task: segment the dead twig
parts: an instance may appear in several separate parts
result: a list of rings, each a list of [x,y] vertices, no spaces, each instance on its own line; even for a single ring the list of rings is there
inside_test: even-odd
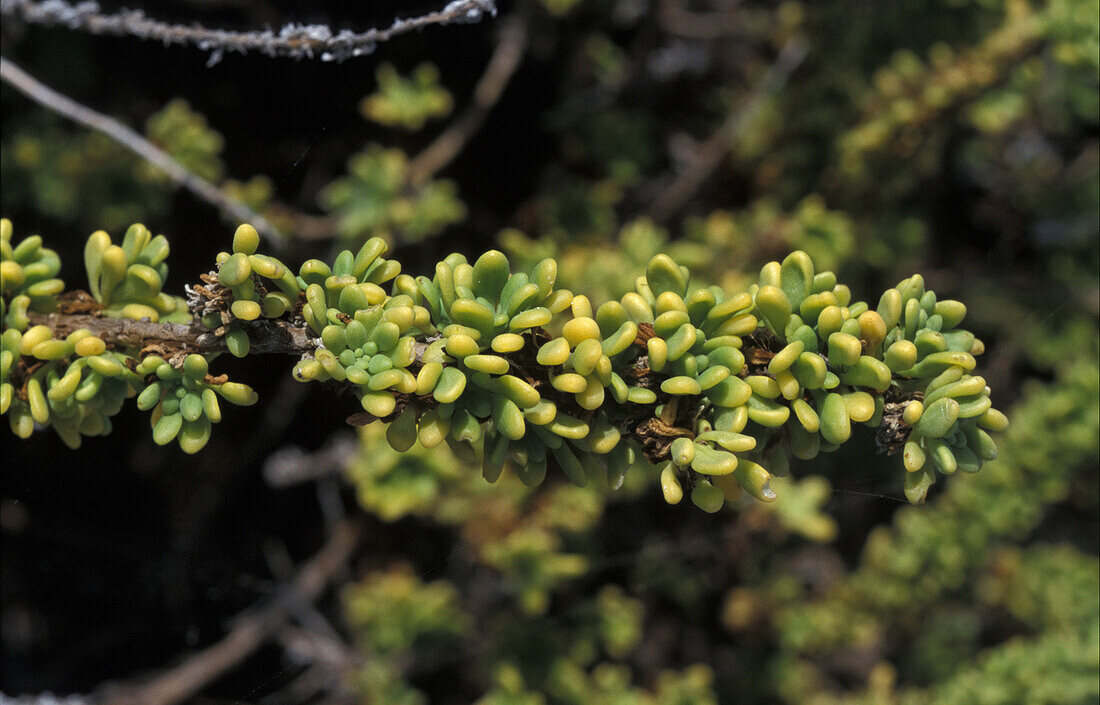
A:
[[[87,1],[72,5],[62,0],[39,2],[31,0],[0,0],[0,13],[10,16],[18,16],[28,23],[62,26],[99,35],[130,36],[162,43],[194,46],[211,53],[208,65],[216,64],[226,52],[258,52],[271,57],[319,58],[323,61],[338,61],[370,54],[378,44],[428,25],[478,22],[486,14],[496,16],[494,0],[453,0],[442,9],[409,19],[397,19],[386,29],[373,28],[360,33],[349,30],[334,31],[326,25],[287,23],[278,31],[233,31],[207,28],[200,25],[178,25],[150,19],[140,10],[124,10],[114,14],[103,13],[97,2]]]
[[[502,24],[494,51],[474,89],[472,101],[462,114],[427,147],[409,163],[409,181],[414,184],[423,182],[446,167],[461,151],[469,139],[476,133],[500,98],[521,63],[526,50],[528,38],[528,24],[523,12],[519,11]]]
[[[263,476],[269,487],[282,488],[313,481],[339,473],[348,464],[358,448],[355,438],[350,434],[340,434],[329,439],[317,452],[309,453],[297,446],[285,446],[271,453],[263,463]]]
[[[319,552],[298,571],[287,593],[267,604],[240,615],[228,634],[215,644],[189,657],[177,666],[145,684],[123,687],[107,687],[101,702],[105,705],[171,705],[181,702],[198,693],[208,684],[241,663],[267,640],[281,629],[292,613],[294,600],[313,602],[320,596],[336,574],[345,567],[359,541],[360,531],[354,524],[346,523],[339,526]]]
[[[406,182],[411,186],[423,184],[452,162],[481,127],[488,115],[499,101],[521,63],[526,51],[529,31],[527,19],[521,10],[502,23],[494,50],[473,91],[472,101],[459,116],[422,151],[409,161]],[[336,237],[336,219],[330,216],[319,216],[302,213],[282,204],[274,204],[272,210],[293,223],[294,236],[301,240],[322,240]]]
[[[242,203],[229,197],[214,184],[193,173],[136,131],[113,118],[91,109],[43,84],[7,58],[0,57],[0,79],[40,105],[87,128],[103,133],[117,143],[164,172],[172,183],[187,190],[203,201],[215,207],[226,217],[232,220],[250,223],[276,247],[281,245],[284,238],[265,218]]]
[[[765,103],[783,87],[806,56],[807,48],[805,41],[796,37],[787,41],[775,61],[745,99],[727,117],[719,127],[696,151],[695,159],[666,186],[662,190],[649,209],[648,214],[656,222],[665,222],[685,205],[719,166],[733,144],[750,125]]]

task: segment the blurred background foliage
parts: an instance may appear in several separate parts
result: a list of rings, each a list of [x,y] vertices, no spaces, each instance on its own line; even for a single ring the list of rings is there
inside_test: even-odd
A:
[[[203,702],[360,702],[375,705],[476,702],[480,705],[646,705],[782,703],[815,705],[1082,704],[1100,700],[1098,316],[1100,312],[1100,4],[1095,0],[899,0],[883,3],[704,0],[520,0],[480,26],[431,30],[340,66],[231,57],[209,70],[198,52],[5,24],[4,53],[50,84],[141,129],[160,149],[264,215],[285,234],[284,256],[320,256],[331,246],[383,235],[414,274],[452,249],[470,254],[497,245],[521,268],[557,256],[560,283],[599,302],[626,292],[653,253],[668,252],[705,283],[746,287],[762,263],[800,248],[864,292],[919,270],[939,292],[967,302],[971,326],[988,345],[980,367],[1012,419],[999,459],[979,474],[938,483],[924,507],[903,504],[896,458],[874,457],[869,432],[860,448],[793,464],[775,505],[744,503],[713,516],[660,501],[652,468],[638,465],[619,490],[551,482],[532,491],[510,476],[491,486],[445,447],[396,454],[375,427],[360,428],[353,453],[327,452],[353,404],[296,390],[280,364],[243,370],[272,408],[241,420],[196,461],[153,447],[142,430],[92,442],[75,455],[47,436],[11,453],[3,481],[3,692],[87,691],[101,681],[155,668],[183,648],[213,643],[225,618],[275,590],[261,548],[277,541],[298,559],[316,549],[333,506],[316,498],[336,491],[340,508],[367,524],[367,537],[336,599],[320,605],[355,655],[333,683],[299,698],[290,686],[311,664],[287,650],[268,649],[206,691]],[[140,221],[173,241],[175,286],[195,279],[232,231],[210,208],[170,189],[163,176],[105,137],[53,117],[4,85],[0,207],[20,228],[43,232],[72,264],[87,233]],[[505,20],[522,26],[522,64],[481,127],[452,161],[427,171],[417,155],[480,95],[476,84]],[[150,4],[150,13],[232,27],[297,20],[370,25],[422,9],[407,5],[301,11],[284,2]],[[336,471],[287,487],[259,479],[266,456],[292,445],[299,457]],[[116,636],[120,602],[131,623]]]

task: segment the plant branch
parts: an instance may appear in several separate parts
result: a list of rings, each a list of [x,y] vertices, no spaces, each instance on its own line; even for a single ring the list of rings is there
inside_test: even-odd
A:
[[[529,30],[526,18],[521,11],[502,22],[496,45],[483,73],[474,88],[472,101],[459,116],[422,151],[409,161],[406,181],[411,185],[422,184],[447,166],[460,153],[467,143],[477,132],[500,99],[522,61],[526,51]],[[336,219],[332,217],[307,214],[282,204],[272,204],[271,209],[292,222],[295,238],[303,240],[323,240],[337,237]]]
[[[214,354],[228,351],[224,340],[195,320],[187,325],[102,317],[80,292],[63,301],[59,313],[29,313],[30,323],[51,327],[54,337],[61,339],[83,328],[103,339],[109,349],[118,350],[138,358],[155,353],[178,367],[188,353]],[[610,421],[625,435],[635,440],[651,463],[668,460],[672,441],[680,437],[692,438],[699,398],[669,394],[660,388],[669,373],[650,370],[646,342],[654,335],[652,324],[641,323],[634,344],[640,351],[636,363],[622,372],[630,384],[652,390],[656,396],[654,403],[614,405]],[[528,343],[516,352],[499,354],[509,363],[509,373],[529,384],[558,408],[579,419],[590,419],[592,412],[579,406],[573,394],[558,390],[548,381],[555,369],[538,364],[535,351],[552,337],[540,327],[523,333]],[[262,319],[245,323],[253,352],[313,357],[319,342],[305,323],[276,319]],[[770,334],[760,331],[745,337],[742,351],[747,364],[739,373],[742,377],[752,374],[769,376],[766,366],[775,353],[776,341]],[[899,403],[890,407],[879,428],[878,448],[882,452],[896,452],[907,436],[909,427],[899,423],[904,404],[912,395],[896,398],[890,392],[886,401]],[[433,396],[395,393],[396,405],[392,412],[382,418],[361,410],[347,418],[349,424],[359,426],[379,420],[390,422],[398,417],[411,402],[426,410],[438,404]],[[415,338],[414,357],[407,370],[414,375],[420,370],[425,353],[436,336],[419,335]],[[26,370],[18,367],[12,378],[18,393],[24,399]],[[651,411],[660,404],[665,409],[658,418]],[[789,405],[786,399],[776,399],[777,403]],[[337,387],[353,385],[336,382]]]
[[[280,246],[284,238],[265,218],[242,203],[229,197],[214,184],[195,174],[130,127],[108,116],[91,109],[45,85],[7,58],[0,57],[0,79],[40,105],[85,127],[103,133],[117,143],[164,172],[172,183],[187,190],[203,201],[215,207],[226,217],[232,220],[250,223],[276,247]]]
[[[526,50],[529,30],[526,18],[521,11],[510,17],[502,24],[494,51],[474,89],[472,102],[457,119],[427,147],[409,163],[409,180],[413,183],[422,182],[448,165],[461,151],[469,139],[476,133],[500,98],[521,63]]]
[[[266,484],[273,488],[284,488],[338,474],[347,466],[358,448],[358,444],[354,436],[348,433],[342,433],[332,436],[316,452],[308,452],[297,446],[284,446],[273,452],[264,460],[262,473]]]
[[[247,611],[236,618],[235,624],[226,636],[206,649],[191,656],[175,667],[146,684],[123,687],[108,687],[104,705],[171,705],[184,701],[201,691],[204,687],[242,662],[268,639],[280,631],[292,614],[295,601],[313,602],[320,596],[336,574],[346,565],[359,541],[360,530],[349,522],[338,526],[321,550],[302,566],[283,595],[264,605]]]
[[[727,117],[716,131],[697,149],[695,159],[663,189],[647,212],[654,221],[664,222],[681,209],[719,166],[733,144],[751,124],[768,99],[782,89],[791,75],[803,61],[808,50],[804,40],[793,38],[786,42],[775,61],[747,97]]]
[[[107,318],[91,314],[40,313],[30,312],[29,318],[32,325],[46,325],[52,329],[55,337],[63,338],[80,329],[86,329],[105,341],[110,349],[155,350],[159,348],[163,357],[191,354],[215,354],[228,351],[224,339],[216,336],[196,321],[189,324],[156,323],[145,320]],[[301,354],[315,350],[314,337],[307,328],[279,320],[266,320],[248,328],[251,344],[250,353]]]
[[[278,31],[235,31],[207,28],[200,25],[176,25],[151,19],[140,10],[124,10],[116,14],[103,14],[97,2],[81,2],[73,6],[61,0],[38,2],[31,0],[0,0],[0,13],[20,17],[27,22],[46,25],[59,25],[100,35],[130,36],[170,44],[193,46],[211,52],[209,66],[218,63],[225,52],[258,52],[272,57],[319,58],[323,61],[341,61],[373,52],[377,44],[429,25],[478,22],[485,14],[496,15],[494,0],[453,0],[442,9],[409,19],[397,19],[386,29],[373,28],[360,33],[345,29],[335,33],[326,25],[306,25],[287,23]]]
[[[137,357],[155,353],[177,365],[190,353],[213,354],[227,351],[226,342],[195,320],[189,324],[154,323],[146,320],[114,319],[88,313],[86,304],[78,307],[79,313],[67,313],[64,302],[60,312],[45,314],[31,312],[29,316],[32,325],[45,325],[51,328],[54,337],[63,339],[77,330],[86,329],[106,342],[108,349],[124,351]],[[650,460],[656,462],[667,458],[669,444],[676,437],[693,435],[689,430],[690,402],[678,405],[670,404],[669,409],[678,409],[662,419],[651,418],[648,405],[623,405],[613,420],[624,432],[637,440]],[[316,349],[316,338],[306,326],[283,320],[262,319],[246,323],[251,345],[250,352],[293,355],[311,355]],[[546,369],[536,362],[535,349],[551,338],[544,330],[532,328],[528,345],[518,352],[501,355],[509,361],[512,373],[526,380],[561,409],[568,410],[579,418],[586,418],[592,414],[577,405],[573,395],[556,390],[545,377]],[[643,359],[632,371],[632,383],[652,389],[658,396],[658,403],[670,401],[671,397],[659,390],[660,382],[666,375],[651,371]],[[430,408],[437,403],[431,395],[421,397],[399,394],[397,410],[382,420],[391,421],[412,401]],[[408,369],[414,373],[420,369],[422,357],[429,346],[429,339],[421,335],[416,342],[415,359]],[[358,412],[347,418],[351,425],[364,425],[380,419],[366,412]],[[645,339],[653,334],[651,329],[643,323],[643,331],[634,343],[645,350]],[[20,388],[26,383],[16,380],[16,387]]]

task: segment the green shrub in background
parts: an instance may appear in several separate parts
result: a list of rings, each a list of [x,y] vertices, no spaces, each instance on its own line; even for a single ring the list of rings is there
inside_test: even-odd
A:
[[[415,68],[410,78],[401,77],[392,64],[383,64],[375,71],[379,90],[360,101],[359,110],[364,118],[389,126],[399,126],[410,131],[420,130],[428,119],[445,117],[451,110],[453,100],[448,91],[439,85],[439,71],[432,63],[423,63]]]

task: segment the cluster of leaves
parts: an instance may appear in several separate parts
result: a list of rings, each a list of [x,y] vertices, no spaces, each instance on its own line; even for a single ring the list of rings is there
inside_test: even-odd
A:
[[[821,269],[834,269],[854,253],[854,225],[845,214],[827,209],[821,197],[809,196],[798,203],[790,214],[783,212],[773,200],[762,199],[740,213],[717,209],[704,217],[690,217],[685,220],[683,236],[673,241],[667,230],[646,217],[634,220],[608,236],[580,241],[562,240],[548,234],[533,238],[516,229],[503,230],[499,239],[504,250],[523,268],[533,266],[540,259],[553,256],[559,263],[559,277],[566,286],[585,288],[596,299],[617,298],[634,288],[634,271],[644,268],[651,258],[663,251],[690,269],[694,279],[731,289],[747,287],[752,273],[742,268],[761,250],[804,250]]]
[[[633,274],[662,250],[692,270],[693,279],[744,289],[749,261],[774,253],[775,238],[867,276],[867,267],[896,271],[910,258],[959,249],[946,242],[931,248],[939,188],[961,152],[968,182],[989,194],[980,219],[1016,204],[1036,243],[1082,255],[1038,260],[1017,278],[1004,268],[968,267],[958,286],[972,297],[968,320],[1058,379],[1052,386],[1029,385],[993,471],[957,477],[921,511],[902,509],[872,533],[856,570],[833,567],[842,547],[811,552],[781,537],[796,529],[828,542],[837,528],[814,511],[824,495],[832,508],[858,506],[890,516],[879,485],[859,485],[851,458],[815,461],[834,481],[809,477],[792,486],[775,477],[776,503],[741,506],[738,523],[753,526],[758,544],[726,582],[745,583],[728,592],[722,616],[734,644],[718,636],[704,648],[699,630],[683,637],[681,662],[722,663],[727,669],[718,691],[751,702],[918,705],[990,702],[1086,703],[1096,700],[1096,563],[1085,547],[1031,545],[1033,531],[1063,512],[1095,516],[1096,416],[1095,315],[1055,315],[1067,291],[1095,291],[1096,141],[1080,137],[1095,130],[1096,77],[1090,65],[1098,24],[1088,3],[955,3],[950,6],[911,6],[858,18],[834,7],[807,8],[805,30],[819,37],[807,76],[763,109],[763,116],[741,139],[725,178],[756,183],[772,197],[686,219],[679,238],[646,220],[618,223],[631,190],[659,165],[654,146],[666,138],[653,102],[639,109],[639,91],[623,91],[624,78],[646,75],[637,69],[639,52],[616,23],[592,8],[582,19],[591,34],[575,53],[582,77],[563,85],[559,124],[564,158],[554,165],[535,202],[538,219],[531,238],[515,230],[502,233],[501,246],[522,271],[554,256],[561,285],[613,300],[633,289]],[[411,513],[455,524],[462,541],[471,541],[485,497],[468,490],[459,464],[439,452],[389,455],[384,469],[371,468],[381,433],[373,432],[351,471],[364,508],[383,517],[408,478],[420,489]],[[667,603],[680,604],[695,625],[713,615],[692,609],[725,585],[698,575],[700,567],[654,549],[664,535],[650,528],[632,566],[629,592],[644,599],[647,638],[658,641],[676,628]],[[596,605],[589,584],[609,581],[597,545],[617,528],[600,509],[598,519],[563,537],[557,554],[586,556],[590,570],[583,577],[556,582],[549,593],[570,604]],[[904,302],[890,343],[923,359],[936,351],[936,302],[921,308],[915,280],[894,287],[922,311],[906,334]],[[982,448],[982,439],[961,443],[978,425],[964,421],[970,430],[912,439],[926,463],[910,476],[914,485],[952,462],[935,454]],[[979,409],[985,387],[961,366],[940,381],[905,385],[915,401],[909,419],[969,384]],[[508,671],[510,702],[568,702],[559,691],[523,668]],[[894,103],[877,91],[907,59],[926,53],[929,66],[914,71]],[[792,223],[804,193],[818,191],[815,250]],[[880,146],[854,154],[855,136],[886,120],[893,132]],[[934,98],[948,76],[963,84],[939,110],[920,103],[921,95]],[[638,467],[611,502],[637,502]],[[526,639],[547,625],[523,620],[521,611],[509,615]],[[914,47],[884,62],[870,47],[874,45]],[[1046,292],[1027,282],[1046,275],[1065,283]],[[455,574],[452,580],[477,604],[469,578]],[[700,543],[722,529],[711,524],[689,538]],[[1009,236],[1021,222],[997,220],[994,226]],[[598,129],[604,118],[619,129],[613,140]],[[998,54],[1022,37],[1022,54]],[[914,104],[924,117],[899,121]],[[829,485],[849,488],[850,494],[829,496]],[[503,544],[510,525],[503,523],[494,538]],[[579,490],[599,495],[601,482]],[[564,622],[573,617],[564,607],[555,613]],[[953,211],[953,223],[974,216]],[[1054,617],[1054,604],[1073,616]],[[503,480],[499,492],[519,492]],[[975,61],[991,70],[967,71]]]
[[[58,124],[56,118],[49,116],[17,124],[5,131],[0,157],[0,175],[5,183],[5,205],[10,208],[32,205],[36,211],[64,221],[90,220],[109,231],[121,229],[136,221],[161,219],[170,209],[168,185],[162,173],[141,160],[105,135],[97,132],[75,132]],[[222,159],[225,139],[183,99],[173,99],[147,118],[145,129],[146,138],[194,173],[215,183],[222,183],[226,169]],[[239,192],[242,200],[258,210],[270,200],[270,183],[265,177],[257,176],[243,183],[225,179],[223,185],[231,191]]]
[[[233,254],[220,254],[218,282],[232,291],[230,311],[236,319],[279,318],[292,310],[288,296],[305,297],[299,315],[320,339],[320,347],[297,363],[293,375],[301,381],[334,381],[351,387],[369,416],[391,421],[386,440],[399,452],[419,441],[429,449],[445,441],[460,458],[482,462],[484,478],[494,482],[508,463],[526,485],[541,484],[552,461],[578,486],[605,471],[616,488],[640,450],[652,461],[667,461],[661,480],[666,502],[679,503],[687,487],[695,504],[713,512],[744,490],[764,502],[774,498],[763,461],[784,475],[789,453],[806,460],[849,440],[852,422],[882,427],[888,397],[896,408],[882,432],[906,447],[907,495],[921,502],[935,475],[924,467],[926,452],[940,472],[975,471],[997,451],[985,430],[1003,430],[1008,420],[991,407],[984,379],[969,375],[983,346],[972,334],[957,327],[966,313],[961,302],[938,300],[917,275],[883,294],[876,312],[856,301],[831,272],[816,273],[808,255],[801,251],[766,266],[751,291],[729,296],[720,287],[691,288],[687,270],[665,255],[654,256],[632,291],[595,309],[588,298],[556,287],[557,262],[545,258],[528,273],[512,273],[505,255],[491,250],[471,264],[456,253],[437,263],[433,279],[401,274],[398,262],[384,259],[385,241],[372,238],[355,254],[345,249],[330,267],[317,259],[304,262],[296,278],[280,261],[254,253],[259,238],[244,225],[235,237]],[[283,290],[266,294],[254,286],[253,272]],[[234,354],[247,354],[247,333],[232,327],[245,338]],[[208,312],[211,328],[226,321]]]
[[[71,220],[93,214],[98,225],[112,230],[125,227],[136,220],[157,216],[168,211],[168,200],[163,189],[138,178],[140,161],[102,134],[93,132],[73,133],[51,115],[5,130],[0,153],[0,175],[5,185],[5,203],[9,208],[26,207],[58,219]]]
[[[967,310],[959,301],[937,301],[934,292],[925,290],[923,278],[916,274],[884,293],[874,313],[858,303],[849,308],[847,287],[829,286],[836,278],[826,275],[820,283],[808,258],[791,255],[780,265],[774,262],[763,269],[755,303],[768,327],[788,343],[767,365],[783,397],[789,400],[799,425],[790,424],[790,442],[796,458],[815,458],[819,444],[815,432],[828,444],[837,445],[850,437],[849,420],[866,421],[879,413],[878,401],[861,391],[816,396],[817,413],[800,398],[803,387],[830,389],[829,371],[822,357],[806,351],[827,350],[828,365],[839,371],[839,382],[882,392],[890,388],[892,373],[903,379],[897,389],[897,399],[904,399],[903,424],[914,428],[905,442],[906,493],[913,502],[922,500],[934,478],[926,457],[945,475],[961,469],[975,473],[984,461],[996,458],[996,446],[983,428],[1002,432],[1007,426],[1007,417],[992,408],[984,378],[968,375],[985,346],[968,331],[957,328]],[[883,363],[872,357],[881,349]]]
[[[209,181],[217,183],[222,179],[225,169],[221,156],[224,146],[224,138],[209,126],[205,117],[193,110],[184,99],[174,99],[147,120],[145,132],[150,141],[169,154],[189,171]],[[150,172],[148,176],[152,181],[160,176],[154,168],[144,165]]]
[[[935,472],[976,471],[996,454],[996,445],[983,429],[1003,431],[1008,419],[992,409],[984,379],[970,375],[984,346],[970,332],[957,328],[967,310],[959,301],[938,301],[917,274],[884,293],[875,312],[800,251],[765,266],[750,291],[731,295],[719,287],[691,287],[688,270],[663,253],[653,257],[629,293],[594,308],[587,296],[556,288],[557,262],[543,259],[529,273],[513,273],[503,253],[489,250],[472,264],[456,253],[437,263],[433,279],[403,274],[380,237],[338,254],[331,266],[315,258],[304,262],[296,275],[277,258],[257,253],[259,234],[248,224],[237,228],[231,251],[217,254],[217,275],[190,290],[191,306],[162,292],[168,241],[135,224],[119,247],[101,230],[90,236],[84,254],[90,289],[102,316],[151,321],[198,318],[239,358],[251,351],[250,326],[277,318],[304,324],[320,340],[292,369],[296,380],[341,383],[352,390],[369,416],[390,421],[386,440],[398,451],[446,442],[460,458],[481,463],[484,479],[494,483],[507,465],[528,486],[541,484],[553,463],[578,487],[606,472],[610,487],[619,487],[638,453],[662,463],[661,484],[666,502],[676,505],[688,491],[694,504],[712,513],[745,491],[761,501],[774,501],[771,473],[786,474],[789,455],[808,460],[849,440],[853,421],[879,428],[886,449],[905,446],[906,495],[922,502]],[[220,416],[214,389],[226,389],[209,381],[205,356],[175,354],[175,365],[148,350],[114,350],[82,328],[62,342],[45,323],[28,329],[27,306],[57,309],[61,283],[25,275],[27,267],[45,277],[57,272],[58,258],[33,240],[5,251],[5,265],[28,287],[5,291],[19,317],[12,329],[4,377],[11,397],[22,380],[11,419],[20,436],[30,434],[29,418],[44,424],[76,413],[67,408],[50,413],[45,400],[92,400],[103,377],[116,381],[104,389],[106,417],[113,415],[139,379],[150,379],[137,404],[153,411],[154,441],[163,445],[178,437],[185,452],[200,450]],[[74,445],[83,414],[62,434]],[[255,396],[244,386],[232,399],[251,404]],[[52,363],[32,372],[23,356]],[[105,424],[89,422],[90,433],[104,432]],[[88,366],[87,388],[76,394]]]
[[[415,702],[417,693],[400,678],[400,664],[414,653],[429,654],[439,658],[455,647],[460,637],[470,632],[470,617],[461,610],[454,587],[443,580],[425,585],[405,565],[372,575],[362,582],[349,586],[342,595],[349,623],[356,634],[366,664],[356,672],[355,679],[358,687],[364,692],[374,693],[382,702]]]
[[[1046,119],[1055,118],[1055,111],[1065,110],[1081,119],[1097,119],[1095,83],[1100,72],[1096,55],[1088,49],[1099,41],[1093,16],[1100,7],[1095,3],[1053,2],[1034,7],[1027,3],[1005,3],[1002,23],[973,46],[957,50],[942,42],[929,47],[926,61],[912,51],[900,51],[873,76],[873,89],[863,98],[863,119],[839,139],[839,168],[851,181],[882,178],[895,160],[913,160],[915,168],[895,175],[893,188],[906,188],[896,180],[910,179],[938,171],[943,141],[948,138],[950,121],[940,118],[953,109],[980,135],[965,151],[975,155],[988,152],[1008,131],[1047,112]],[[1043,105],[1039,84],[1053,76],[1064,85],[1065,106]],[[1044,42],[1050,42],[1044,56],[1034,55]]]
[[[336,231],[352,243],[379,236],[394,237],[403,242],[416,242],[438,234],[466,218],[466,206],[459,197],[456,183],[446,179],[434,179],[428,174],[412,174],[408,154],[399,148],[372,143],[347,159],[346,174],[333,180],[318,193],[318,202],[336,221]],[[418,132],[431,120],[446,117],[454,107],[451,95],[441,84],[439,69],[429,61],[416,65],[408,77],[402,76],[392,64],[382,63],[375,72],[377,90],[360,101],[358,110],[364,119],[389,127],[399,127],[409,132]]]
[[[250,225],[241,225],[234,234],[232,252],[220,252],[216,257],[218,271],[216,279],[211,281],[227,291],[229,300],[212,296],[205,288],[197,287],[191,291],[192,307],[204,326],[224,338],[229,352],[236,357],[242,358],[248,355],[252,345],[245,325],[260,318],[269,319],[279,318],[293,311],[307,280],[293,275],[284,264],[270,257],[255,254],[260,242],[259,234]],[[316,267],[314,261],[303,264],[302,275],[309,275]],[[325,275],[318,272],[322,279]]]
[[[634,705],[670,705],[687,702],[703,705],[716,703],[711,672],[697,665],[681,672],[666,670],[659,674],[652,692],[633,685],[630,669],[621,661],[640,644],[643,606],[615,586],[606,586],[595,596],[592,607],[579,608],[571,617],[574,624],[571,635],[543,620],[533,619],[531,627],[543,626],[533,642],[522,646],[509,640],[510,625],[502,618],[481,626],[496,643],[488,659],[492,673],[490,689],[477,701],[478,705],[505,705],[511,703],[546,703],[543,692],[564,705],[619,702]],[[382,702],[423,702],[423,694],[405,679],[406,664],[415,653],[420,667],[463,667],[468,657],[454,650],[472,635],[473,617],[462,608],[460,596],[448,581],[424,582],[400,565],[374,575],[344,592],[345,608],[367,662],[355,675],[358,686]],[[547,664],[540,662],[546,649],[561,649]]]
[[[1071,493],[1077,468],[1095,461],[1100,420],[1095,401],[1100,390],[1094,349],[1090,359],[1070,364],[1051,388],[1033,387],[1014,413],[1016,424],[1007,435],[996,471],[956,481],[920,515],[902,509],[889,528],[884,527],[869,537],[860,566],[816,600],[807,601],[805,594],[778,581],[757,591],[759,601],[776,601],[774,629],[789,655],[782,663],[784,700],[793,703],[855,703],[871,701],[906,704],[988,702],[1080,703],[1097,698],[1095,642],[1100,620],[1095,601],[1085,598],[1096,593],[1096,560],[1069,546],[1036,545],[1023,549],[1004,544],[1031,532],[1042,519],[1045,507],[1063,500]],[[885,671],[909,676],[924,673],[930,688],[898,687],[894,675],[863,693],[828,697],[831,661],[841,654],[876,648],[889,633],[895,633],[900,653]],[[1001,611],[1017,619],[1016,636],[982,653],[981,631]],[[1051,691],[1053,674],[1059,686]]]
[[[90,294],[101,305],[103,315],[113,318],[148,319],[154,322],[161,320],[173,323],[187,323],[191,318],[185,300],[165,294],[162,290],[168,272],[167,259],[170,245],[163,235],[153,236],[144,225],[136,224],[128,229],[121,245],[115,245],[106,231],[97,231],[89,237],[83,254]]]
[[[435,180],[420,184],[410,184],[408,156],[402,150],[373,144],[349,158],[347,164],[347,175],[337,178],[323,189],[319,196],[320,203],[337,221],[337,229],[345,238],[361,241],[366,237],[393,232],[412,242],[440,232],[447,226],[464,219],[466,208],[457,197],[454,184],[446,180]]]
[[[410,78],[403,78],[392,64],[381,64],[376,72],[378,90],[361,101],[359,109],[364,118],[388,126],[399,126],[410,131],[419,131],[428,119],[445,117],[451,110],[453,102],[449,92],[439,85],[439,70],[433,64],[425,62],[415,68]]]
[[[186,453],[198,452],[208,441],[211,425],[221,419],[218,395],[234,404],[248,405],[256,402],[256,395],[248,386],[208,375],[208,358],[194,353],[178,359],[174,365],[142,348],[102,339],[87,328],[78,328],[62,338],[47,323],[32,324],[28,314],[78,310],[96,312],[105,317],[168,322],[189,322],[192,318],[185,301],[161,291],[167,272],[168,241],[162,236],[154,236],[140,223],[129,228],[121,246],[113,244],[108,234],[99,230],[86,241],[85,264],[91,297],[62,297],[63,281],[52,277],[60,271],[60,259],[35,235],[12,244],[13,224],[5,218],[0,221],[0,257],[3,276],[3,330],[0,364],[0,414],[7,416],[13,434],[28,439],[37,425],[53,428],[69,448],[79,448],[83,436],[108,435],[112,429],[111,418],[119,413],[126,399],[137,395],[138,408],[152,411],[153,438],[161,446],[176,440]]]
[[[28,326],[28,311],[48,312],[54,308],[57,296],[64,290],[64,282],[56,277],[62,266],[56,251],[43,247],[41,236],[32,236],[16,244],[12,243],[13,229],[11,220],[1,219],[0,224],[0,246],[3,259],[0,263],[3,299],[0,303],[0,316],[5,326],[21,330]]]

